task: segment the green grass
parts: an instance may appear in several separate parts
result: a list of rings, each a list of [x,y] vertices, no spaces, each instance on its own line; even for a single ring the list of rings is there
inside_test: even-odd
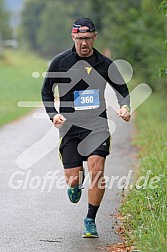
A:
[[[145,176],[148,170],[151,170],[150,177],[146,187],[146,189],[137,189],[135,186],[129,193],[125,203],[123,205],[121,211],[125,217],[124,221],[124,225],[126,232],[126,237],[129,242],[134,244],[137,249],[143,252],[165,252],[167,248],[167,182],[166,178],[167,162],[167,109],[166,98],[159,97],[157,94],[154,94],[138,109],[136,118],[137,132],[135,140],[135,144],[137,144],[139,148],[139,160],[140,160],[137,180],[141,176]],[[159,176],[160,181],[155,182],[154,189],[149,188],[150,179],[155,176]]]
[[[36,79],[32,77],[32,72],[37,72],[41,73],[47,70],[47,62],[41,59],[36,55],[25,51],[13,50],[6,50],[3,59],[0,59],[0,126],[12,121],[29,112],[33,108],[20,108],[17,106],[17,102],[22,101],[40,101],[41,99],[40,95],[40,91],[43,79],[40,74],[40,78],[36,78]]]

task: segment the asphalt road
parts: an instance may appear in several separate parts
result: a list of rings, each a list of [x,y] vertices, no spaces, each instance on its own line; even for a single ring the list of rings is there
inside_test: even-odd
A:
[[[55,252],[59,251],[66,252],[87,252],[102,251],[101,248],[108,244],[112,244],[120,241],[119,237],[115,234],[113,229],[114,221],[112,215],[116,213],[121,203],[122,187],[121,176],[128,175],[129,170],[133,170],[135,160],[134,156],[135,150],[131,145],[134,129],[133,120],[129,123],[124,122],[115,116],[113,119],[116,125],[116,130],[113,135],[112,148],[111,153],[106,162],[106,174],[109,178],[105,195],[97,216],[97,226],[100,237],[97,239],[85,239],[81,238],[83,227],[83,219],[85,218],[87,210],[87,191],[88,183],[86,183],[81,200],[78,204],[72,204],[68,199],[66,192],[65,184],[62,179],[63,173],[63,169],[59,159],[57,146],[58,140],[58,130],[52,127],[51,122],[47,119],[37,119],[33,118],[33,113],[0,129],[0,156],[0,176],[1,180],[0,187],[0,252],[15,252],[32,251]],[[57,178],[52,185],[50,180],[45,180],[47,174],[51,176],[56,171]],[[117,180],[112,184],[113,176],[117,176]]]

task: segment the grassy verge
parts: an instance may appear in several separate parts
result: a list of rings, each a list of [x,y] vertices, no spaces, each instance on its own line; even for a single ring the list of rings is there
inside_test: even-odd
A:
[[[31,110],[33,108],[20,108],[17,106],[17,102],[22,101],[40,101],[41,99],[40,95],[40,91],[43,79],[41,76],[42,72],[46,71],[47,66],[47,62],[46,62],[35,55],[27,52],[15,50],[6,50],[3,59],[0,59],[0,91],[1,89],[0,96],[0,126],[1,126],[23,115]],[[40,78],[33,78],[32,75],[33,72],[40,72]]]
[[[123,204],[121,211],[124,216],[124,225],[126,232],[126,237],[130,243],[135,245],[136,249],[142,252],[165,252],[167,247],[166,239],[167,231],[167,184],[166,180],[167,158],[167,107],[166,100],[154,94],[137,110],[137,118],[136,120],[138,132],[135,141],[140,148],[139,155],[140,164],[139,165],[138,180],[140,176],[145,176],[150,171],[148,182],[142,187],[142,181],[140,181],[140,185],[141,189],[134,187],[130,192],[126,200],[125,204]]]

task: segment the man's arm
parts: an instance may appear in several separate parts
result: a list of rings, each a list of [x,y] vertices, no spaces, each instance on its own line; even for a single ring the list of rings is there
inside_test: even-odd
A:
[[[52,120],[55,127],[60,128],[61,128],[66,119],[65,118],[63,115],[59,114],[54,105],[54,101],[55,97],[54,96],[54,92],[53,87],[54,89],[56,85],[55,78],[52,76],[50,76],[50,73],[54,73],[58,70],[55,69],[58,69],[57,64],[55,64],[55,59],[50,65],[45,78],[43,84],[41,92],[42,100],[45,108],[50,118],[50,120]]]
[[[130,97],[128,88],[116,65],[112,62],[112,72],[110,72],[107,74],[111,76],[112,76],[112,81],[108,75],[107,82],[108,80],[108,82],[113,88],[115,92],[117,97],[118,103],[120,105],[120,109],[118,110],[117,115],[122,118],[126,121],[129,121],[130,119]]]
[[[130,113],[130,97],[128,88],[126,84],[120,85],[118,85],[114,84],[114,87],[120,108],[117,112],[118,117],[120,117],[126,121],[128,122],[130,119],[131,118]]]
[[[54,102],[55,97],[54,96],[54,92],[53,87],[55,87],[55,77],[54,79],[51,75],[50,77],[50,73],[55,72],[56,72],[56,69],[55,62],[52,61],[52,63],[50,65],[45,78],[43,84],[41,92],[42,100],[47,113],[52,121],[53,121],[53,117],[57,114],[58,114],[57,110],[55,109]]]
[[[118,117],[122,117],[121,118],[128,122],[130,120],[131,116],[129,110],[126,106],[122,106],[118,111],[117,113]]]

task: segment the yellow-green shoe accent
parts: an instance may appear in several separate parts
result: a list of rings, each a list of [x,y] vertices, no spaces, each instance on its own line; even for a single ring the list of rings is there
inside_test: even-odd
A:
[[[96,226],[95,221],[94,219],[90,218],[89,219],[88,217],[84,219],[84,231],[82,237],[85,238],[97,238],[99,237]]]

